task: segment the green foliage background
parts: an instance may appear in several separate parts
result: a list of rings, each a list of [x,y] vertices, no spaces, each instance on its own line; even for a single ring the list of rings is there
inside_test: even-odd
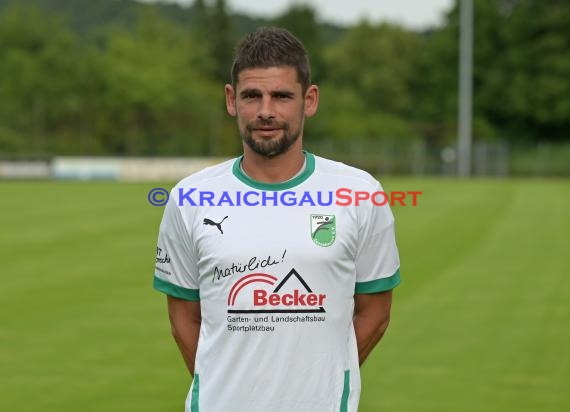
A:
[[[197,0],[191,7],[110,0],[0,0],[0,157],[37,157],[60,155],[234,155],[240,146],[233,121],[224,110],[223,85],[228,79],[234,45],[242,35],[261,25],[274,24],[292,29],[305,43],[311,55],[314,81],[322,88],[322,104],[317,116],[308,122],[307,139],[314,142],[365,139],[378,141],[417,140],[434,146],[452,143],[456,134],[458,4],[449,9],[443,25],[421,33],[391,24],[374,24],[364,21],[352,27],[338,27],[319,21],[313,8],[296,4],[272,21],[228,13],[224,0]],[[506,139],[514,143],[559,142],[569,140],[570,124],[570,25],[570,2],[559,0],[475,0],[475,106],[474,135],[476,140]]]

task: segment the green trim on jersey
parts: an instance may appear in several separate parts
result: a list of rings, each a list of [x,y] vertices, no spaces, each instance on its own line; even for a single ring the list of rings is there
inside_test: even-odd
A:
[[[190,301],[200,301],[199,293],[199,289],[190,289],[175,285],[168,282],[159,278],[155,274],[153,285],[155,289],[168,295],[182,299]]]
[[[266,183],[255,181],[243,172],[240,166],[243,156],[240,157],[235,160],[232,171],[235,177],[236,177],[243,183],[253,188],[266,191],[278,191],[290,189],[306,181],[313,173],[315,169],[315,159],[314,155],[308,152],[304,152],[306,159],[306,166],[304,171],[294,178],[288,181],[280,183]]]
[[[190,412],[199,412],[199,375],[195,373],[192,389],[191,401],[190,408]]]
[[[348,401],[350,390],[350,370],[346,370],[344,374],[344,382],[342,395],[341,397],[340,412],[347,412],[348,410]]]
[[[369,294],[382,292],[386,291],[391,290],[397,286],[400,282],[400,273],[399,268],[394,274],[389,277],[370,281],[366,282],[356,282],[355,293],[358,294]]]

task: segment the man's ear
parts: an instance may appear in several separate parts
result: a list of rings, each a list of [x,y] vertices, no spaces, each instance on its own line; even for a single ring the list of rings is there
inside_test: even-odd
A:
[[[310,117],[314,115],[317,112],[319,100],[319,88],[315,85],[311,85],[307,90],[305,94],[305,108],[304,110],[305,116]]]
[[[226,83],[225,88],[226,106],[228,114],[232,116],[236,116],[237,112],[236,107],[236,94],[234,89],[232,85]]]

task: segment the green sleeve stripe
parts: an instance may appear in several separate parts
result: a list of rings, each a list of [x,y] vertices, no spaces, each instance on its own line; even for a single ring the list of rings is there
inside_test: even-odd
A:
[[[344,382],[342,395],[341,397],[340,412],[347,412],[348,410],[348,402],[350,390],[350,371],[346,370],[344,374]]]
[[[159,278],[155,274],[153,285],[155,289],[168,295],[178,298],[191,301],[200,301],[199,293],[199,289],[190,289],[175,285],[168,282]]]
[[[199,375],[195,373],[192,388],[191,402],[190,409],[191,412],[199,412]]]
[[[399,268],[394,274],[389,277],[370,281],[366,282],[356,282],[355,291],[356,294],[369,294],[382,292],[386,291],[391,290],[397,286],[400,282],[400,273]]]

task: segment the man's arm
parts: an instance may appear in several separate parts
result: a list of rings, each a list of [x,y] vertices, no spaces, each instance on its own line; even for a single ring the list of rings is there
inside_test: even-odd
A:
[[[355,302],[355,307],[353,321],[356,335],[360,366],[362,365],[367,357],[385,333],[389,323],[392,298],[392,290],[384,292],[371,294],[355,294],[354,298]]]
[[[190,301],[177,298],[167,295],[168,310],[171,326],[171,330],[174,338],[179,348],[186,365],[192,376],[194,375],[195,360],[199,335],[201,322],[200,301]]]

